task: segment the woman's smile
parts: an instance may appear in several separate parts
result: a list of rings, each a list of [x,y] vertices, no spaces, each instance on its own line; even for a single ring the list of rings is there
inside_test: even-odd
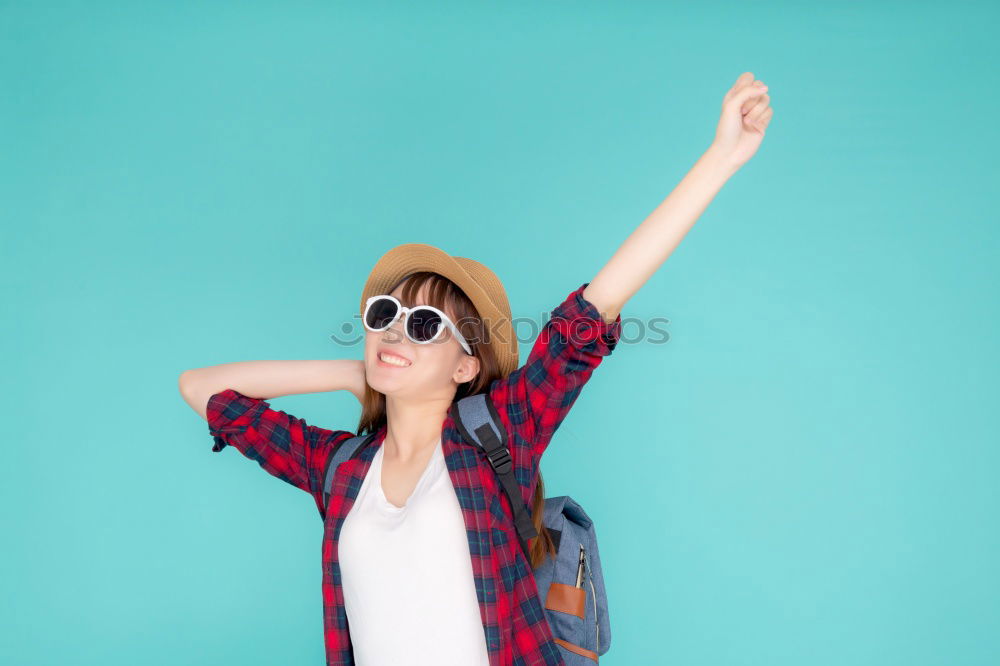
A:
[[[378,365],[382,367],[407,367],[412,364],[409,360],[390,352],[378,352]]]

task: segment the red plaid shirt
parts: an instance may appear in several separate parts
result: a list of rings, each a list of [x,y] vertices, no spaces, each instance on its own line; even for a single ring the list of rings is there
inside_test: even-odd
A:
[[[341,584],[337,550],[340,528],[354,502],[374,456],[385,437],[385,425],[364,450],[337,470],[326,511],[323,505],[323,484],[330,453],[356,432],[320,428],[272,407],[265,401],[228,389],[211,396],[207,409],[208,426],[218,452],[230,444],[269,473],[311,494],[324,522],[322,549],[324,630],[327,666],[355,664]],[[486,456],[478,447],[464,442],[450,412],[443,424],[442,441],[445,460],[465,521],[477,595],[491,666],[564,665],[563,650],[555,641],[541,603],[532,569],[519,544],[510,505]],[[621,334],[621,315],[611,324],[605,323],[594,305],[582,298],[585,282],[556,307],[535,341],[526,362],[507,377],[493,382],[487,392],[508,432],[515,474],[528,507],[537,482],[540,459],[550,440],[602,358],[612,352]]]

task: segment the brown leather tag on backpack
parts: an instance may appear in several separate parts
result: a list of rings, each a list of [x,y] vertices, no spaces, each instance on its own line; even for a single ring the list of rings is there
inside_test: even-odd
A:
[[[554,641],[559,645],[571,652],[587,658],[592,659],[595,663],[599,663],[599,656],[596,652],[588,650],[557,637],[554,637]]]
[[[574,615],[584,619],[585,613],[586,593],[585,589],[556,582],[550,584],[544,608]]]

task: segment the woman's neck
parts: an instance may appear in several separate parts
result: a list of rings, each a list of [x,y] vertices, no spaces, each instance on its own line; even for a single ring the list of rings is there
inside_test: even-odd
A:
[[[386,406],[387,429],[383,445],[385,449],[384,455],[404,463],[425,458],[428,450],[437,445],[441,438],[443,428],[451,400],[426,400],[418,402],[409,402],[387,397]]]

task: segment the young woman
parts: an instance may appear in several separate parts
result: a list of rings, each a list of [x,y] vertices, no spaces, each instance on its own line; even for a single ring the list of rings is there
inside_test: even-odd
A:
[[[554,551],[542,523],[544,489],[538,461],[596,366],[615,349],[621,330],[620,310],[668,257],[726,181],[756,153],[772,115],[767,88],[746,71],[726,94],[713,143],[669,196],[628,237],[592,281],[575,288],[553,311],[521,366],[506,293],[499,279],[481,263],[422,244],[404,244],[389,251],[375,264],[362,293],[361,310],[366,331],[364,360],[248,361],[187,370],[180,376],[179,388],[186,402],[207,421],[217,451],[231,445],[271,474],[311,494],[325,523],[322,546],[324,627],[327,664],[509,666],[516,664],[559,664],[582,651],[553,636],[540,602],[532,570]],[[452,408],[458,398],[485,392],[506,429],[515,475],[539,536],[531,540],[527,556],[519,545],[510,503],[484,453],[461,438]],[[363,403],[357,432],[320,428],[270,406],[267,400],[286,394],[349,390]],[[324,481],[332,451],[356,434],[370,435],[357,453],[336,469],[328,500],[324,496]]]

